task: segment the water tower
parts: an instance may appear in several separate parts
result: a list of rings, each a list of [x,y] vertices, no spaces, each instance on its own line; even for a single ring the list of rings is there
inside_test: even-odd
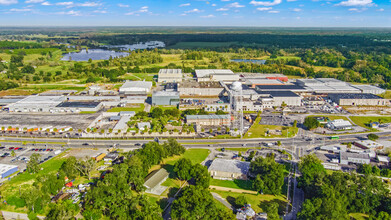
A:
[[[229,93],[230,97],[231,117],[232,115],[231,128],[231,132],[235,132],[237,131],[240,135],[241,139],[243,135],[243,100],[242,87],[242,83],[237,81],[232,83],[230,92]]]

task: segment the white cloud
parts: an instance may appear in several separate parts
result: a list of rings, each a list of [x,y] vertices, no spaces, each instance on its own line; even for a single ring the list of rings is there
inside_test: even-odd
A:
[[[121,3],[116,6],[123,8],[128,8],[129,6],[130,5],[122,4]]]
[[[192,5],[190,3],[187,3],[179,5],[179,7],[186,7]]]
[[[77,6],[86,7],[94,7],[102,5],[100,4],[102,3],[92,2],[85,2],[83,3],[77,4]]]
[[[359,12],[357,13],[365,11],[368,9],[366,8],[351,8],[347,10],[354,12]]]
[[[296,0],[287,0],[287,2],[294,2],[298,0]]]
[[[211,14],[204,16],[199,16],[202,18],[214,18],[215,16]]]
[[[239,8],[246,7],[244,5],[240,5],[238,2],[234,2],[234,3],[229,4],[226,6],[224,7],[233,8]]]
[[[213,7],[214,7],[218,6],[215,4],[210,5]]]
[[[282,0],[265,1],[257,1],[253,0],[249,3],[255,6],[272,6],[277,5],[282,3]]]
[[[268,13],[280,13],[280,11],[274,10],[272,11],[268,11]]]
[[[374,4],[372,0],[346,0],[348,1],[343,1],[338,4],[335,5],[339,6],[373,6]]]
[[[292,11],[297,12],[299,12],[303,10],[299,8],[295,8],[293,9],[292,10]]]
[[[220,8],[216,9],[216,11],[228,11],[230,9],[226,8]]]
[[[142,7],[137,11],[129,12],[124,15],[134,15],[139,16],[141,12],[142,13],[146,13],[149,12],[149,8],[148,6],[144,6]]]
[[[43,0],[28,0],[24,2],[28,4],[35,3],[40,3],[45,1]]]
[[[267,11],[272,10],[272,7],[260,7],[255,10],[262,11]]]
[[[20,9],[15,8],[8,10],[11,12],[27,12],[32,11],[32,9],[28,9],[26,8]]]
[[[81,16],[81,15],[80,11],[76,11],[72,10],[70,11],[64,12],[66,11],[62,12],[57,13],[57,14],[62,15],[66,15],[77,16]]]
[[[70,6],[74,4],[73,2],[59,2],[57,3],[56,4],[56,5],[63,6]]]
[[[19,2],[16,0],[0,0],[0,5],[6,5],[15,4]]]
[[[384,11],[384,8],[379,8],[381,9],[377,9],[377,11],[382,12]]]
[[[108,12],[104,10],[96,10],[92,12],[95,12],[93,13],[105,14]]]
[[[51,3],[46,1],[47,2],[44,2],[40,5],[47,6],[53,5]]]
[[[204,11],[202,10],[200,10],[196,8],[188,11],[183,12],[186,14],[191,13],[199,13]]]

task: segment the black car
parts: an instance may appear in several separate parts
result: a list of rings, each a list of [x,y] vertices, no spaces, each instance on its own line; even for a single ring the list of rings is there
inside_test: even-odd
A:
[[[90,145],[88,144],[90,143],[84,143],[81,145],[86,146]]]

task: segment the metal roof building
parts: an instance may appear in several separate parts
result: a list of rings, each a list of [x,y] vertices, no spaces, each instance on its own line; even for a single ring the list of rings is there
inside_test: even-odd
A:
[[[174,106],[179,104],[180,102],[180,93],[176,91],[157,91],[152,94],[152,105],[172,105]]]
[[[144,186],[147,188],[146,191],[146,192],[158,195],[159,195],[168,187],[162,187],[161,184],[169,177],[169,173],[163,168],[153,172],[146,177],[145,180]]]
[[[134,92],[141,93],[149,93],[151,89],[152,85],[152,82],[148,81],[126,81],[119,90],[120,93],[124,94],[131,93],[136,93]]]
[[[0,164],[0,178],[3,179],[17,172],[18,170],[18,166],[14,165],[2,164]]]
[[[250,162],[246,162],[237,160],[225,159],[215,158],[217,159],[214,159],[208,170],[213,178],[220,179],[247,179],[247,177],[250,167]]]
[[[171,82],[182,82],[182,70],[180,69],[160,69],[158,75],[158,82],[170,83]]]

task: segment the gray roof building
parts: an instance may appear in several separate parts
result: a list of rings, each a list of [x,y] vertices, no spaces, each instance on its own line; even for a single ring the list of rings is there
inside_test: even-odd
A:
[[[237,160],[225,159],[215,158],[217,159],[214,159],[208,170],[213,178],[220,179],[247,179],[247,177],[249,170],[250,166],[250,162],[246,162]]]
[[[370,158],[369,154],[365,153],[356,153],[344,152],[340,152],[340,163],[346,165],[350,163],[361,164],[369,164],[370,162]]]
[[[154,171],[148,175],[145,179],[145,181],[144,185],[147,189],[146,188],[146,192],[158,195],[159,195],[168,187],[164,187],[160,185],[169,177],[169,173],[163,168],[155,171]]]

